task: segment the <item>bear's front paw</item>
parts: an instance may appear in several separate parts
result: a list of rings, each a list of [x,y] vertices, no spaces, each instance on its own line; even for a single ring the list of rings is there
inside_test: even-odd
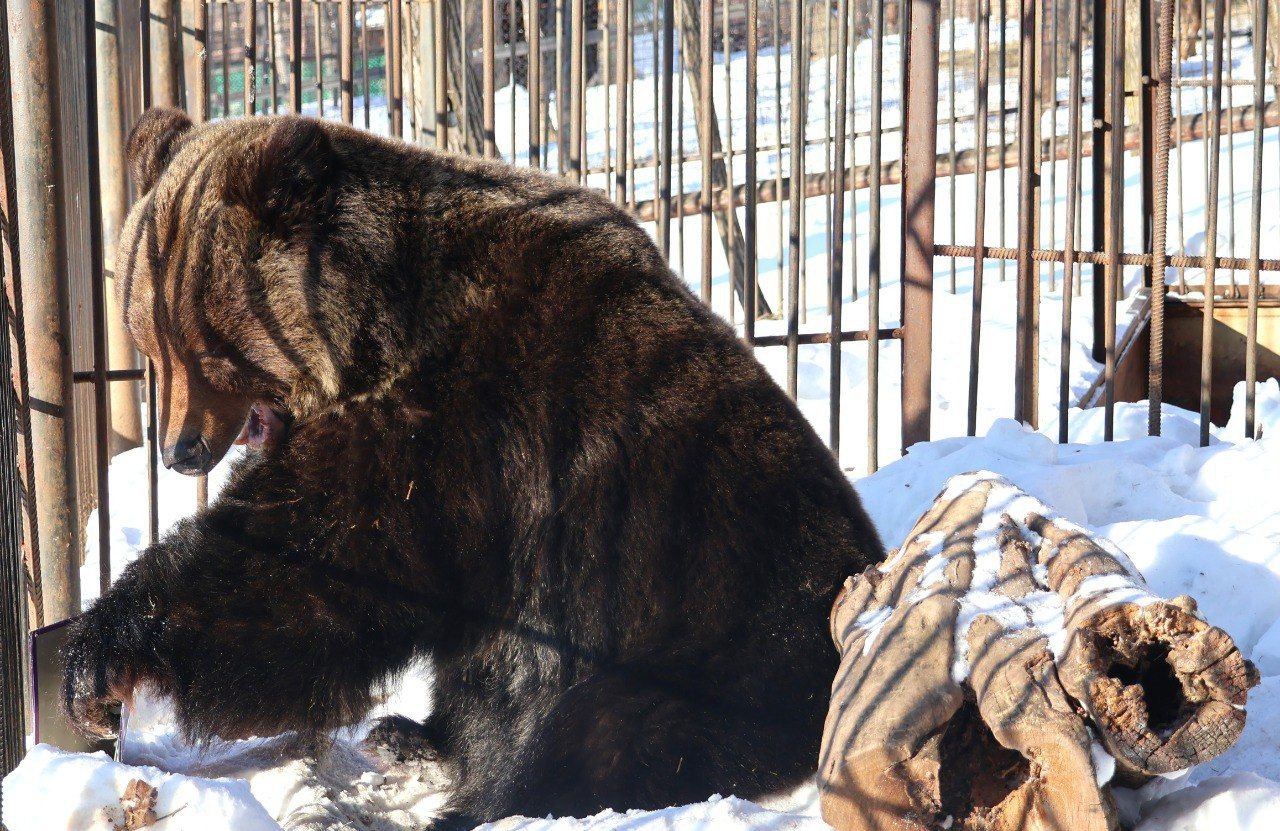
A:
[[[64,651],[63,703],[70,723],[87,738],[98,740],[112,738],[118,734],[120,703],[129,701],[140,674],[132,656],[135,651],[126,647],[139,627],[119,613],[119,604],[103,599],[74,623]]]

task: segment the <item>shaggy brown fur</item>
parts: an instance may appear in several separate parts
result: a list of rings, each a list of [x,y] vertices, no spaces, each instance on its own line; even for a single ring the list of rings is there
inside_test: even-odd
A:
[[[514,813],[534,816],[680,804],[723,792],[753,797],[792,786],[813,770],[836,659],[825,621],[842,580],[882,558],[881,544],[844,476],[805,420],[728,328],[676,280],[641,227],[604,197],[552,177],[414,148],[337,125],[292,117],[236,121],[193,128],[180,112],[151,111],[134,132],[129,154],[142,195],[123,233],[120,255],[129,329],[159,372],[167,462],[195,473],[220,459],[255,401],[291,422],[289,432],[240,465],[218,501],[148,550],[82,620],[69,651],[68,707],[90,728],[98,705],[145,679],[173,696],[184,724],[196,736],[324,730],[359,718],[371,704],[371,690],[416,656],[430,656],[435,666],[435,709],[427,725],[390,721],[376,736],[401,747],[431,748],[456,771],[457,788],[441,825],[464,826]]]

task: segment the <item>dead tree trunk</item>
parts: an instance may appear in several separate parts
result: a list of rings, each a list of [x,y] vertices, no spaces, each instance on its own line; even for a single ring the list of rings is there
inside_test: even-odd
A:
[[[993,473],[956,476],[889,560],[848,581],[832,612],[832,634],[843,656],[828,715],[819,773],[824,818],[839,831],[910,831],[947,827],[972,831],[1113,831],[1119,826],[1107,783],[1116,775],[1129,784],[1211,759],[1232,745],[1244,727],[1246,692],[1259,678],[1226,633],[1201,619],[1191,598],[1156,598],[1123,552],[1062,518]]]
[[[719,237],[726,254],[735,295],[746,309],[745,257],[755,255],[747,251],[744,236],[735,211],[718,206],[713,210]],[[695,94],[693,98],[699,144],[705,147],[709,141],[712,156],[711,177],[714,191],[728,191],[729,185],[728,169],[722,153],[722,143],[714,103]],[[681,32],[680,46],[693,89],[701,89],[701,25],[697,0],[681,0],[682,8],[679,16]],[[757,316],[763,318],[772,316],[772,312],[767,300],[757,286],[755,299]]]

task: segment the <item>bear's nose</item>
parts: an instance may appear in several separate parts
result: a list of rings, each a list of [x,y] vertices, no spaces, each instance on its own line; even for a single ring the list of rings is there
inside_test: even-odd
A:
[[[163,449],[162,458],[165,467],[186,475],[201,475],[213,467],[213,456],[202,434],[196,436],[180,438],[176,443]]]

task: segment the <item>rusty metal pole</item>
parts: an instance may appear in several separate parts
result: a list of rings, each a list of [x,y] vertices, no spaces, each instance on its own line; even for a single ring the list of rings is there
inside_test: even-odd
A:
[[[904,105],[902,228],[903,232],[901,274],[903,338],[902,353],[902,449],[930,438],[931,396],[935,166],[937,135],[935,125],[938,94],[938,4],[929,0],[911,0],[908,7],[906,74],[907,84]]]
[[[150,34],[152,103],[156,106],[181,107],[181,85],[182,71],[179,44],[179,0],[154,0],[150,4],[149,36]]]
[[[403,119],[404,107],[403,84],[403,26],[401,0],[389,0],[386,7],[389,27],[388,37],[385,42],[386,58],[387,90],[391,136],[398,139],[403,139]],[[317,34],[317,44],[322,42]],[[321,59],[317,56],[317,67]]]
[[[303,97],[302,78],[304,45],[303,41],[302,0],[291,0],[289,7],[289,28],[290,106],[293,113],[300,114],[302,110]],[[366,87],[366,102],[368,98],[368,91]]]
[[[1038,266],[1031,260],[1031,250],[1035,247],[1040,188],[1040,147],[1037,137],[1038,114],[1035,77],[1037,40],[1036,32],[1038,0],[1022,0],[1020,36],[1019,173],[1018,247],[1016,295],[1017,319],[1015,346],[1014,419],[1038,429],[1038,387],[1039,293]]]
[[[110,425],[108,399],[109,395],[108,330],[102,211],[102,194],[99,152],[96,48],[89,48],[90,33],[95,31],[96,15],[95,3],[84,2],[85,57],[84,70],[85,90],[90,91],[85,100],[86,140],[85,153],[87,181],[84,203],[87,215],[89,255],[88,267],[92,293],[92,319],[95,435],[95,467],[97,492],[99,559],[99,594],[105,594],[111,582],[111,556],[109,462]]]
[[[9,59],[23,71],[11,73],[14,180],[17,206],[18,255],[28,379],[29,424],[32,444],[41,451],[34,461],[33,497],[36,501],[44,616],[48,623],[79,613],[79,542],[76,486],[71,451],[73,439],[69,315],[61,211],[62,172],[58,163],[60,135],[53,98],[57,88],[55,70],[54,5],[52,1],[8,0]]]
[[[128,198],[124,158],[125,120],[123,108],[120,63],[119,0],[95,0],[97,125],[101,187],[102,228],[106,287],[109,354],[111,368],[135,368],[136,356],[123,324],[123,311],[118,305],[115,287],[114,254],[119,233],[128,210]],[[111,451],[113,455],[142,445],[139,387],[133,383],[114,383],[110,389]]]
[[[353,103],[354,70],[353,9],[351,0],[342,0],[339,6],[339,64],[340,110],[341,121],[346,124],[351,124],[354,116]]]
[[[1150,435],[1161,435],[1161,426],[1164,372],[1164,331],[1166,286],[1167,226],[1173,70],[1173,30],[1175,23],[1175,0],[1155,0],[1159,5],[1155,83],[1153,93],[1153,204],[1152,245],[1150,343],[1148,374],[1148,431]],[[1260,174],[1262,141],[1261,117],[1254,134],[1257,166],[1254,174]],[[1258,82],[1256,101],[1261,101],[1261,69]],[[1260,201],[1255,191],[1255,214]],[[1262,26],[1265,34],[1265,11]],[[1252,253],[1257,256],[1256,242]]]
[[[435,146],[441,150],[448,150],[448,102],[449,72],[448,61],[449,41],[447,27],[448,20],[445,14],[445,0],[433,0],[433,14],[436,49],[434,55],[434,71],[435,87],[434,96],[435,114]]]
[[[250,0],[243,5],[242,21],[244,54],[243,59],[243,98],[244,114],[249,117],[256,112],[257,86],[257,11],[255,0]]]
[[[183,0],[182,13],[182,50],[184,62],[184,76],[187,112],[196,123],[207,121],[209,116],[207,35],[208,29],[208,9],[204,0]],[[274,80],[275,68],[273,63],[272,76]]]

